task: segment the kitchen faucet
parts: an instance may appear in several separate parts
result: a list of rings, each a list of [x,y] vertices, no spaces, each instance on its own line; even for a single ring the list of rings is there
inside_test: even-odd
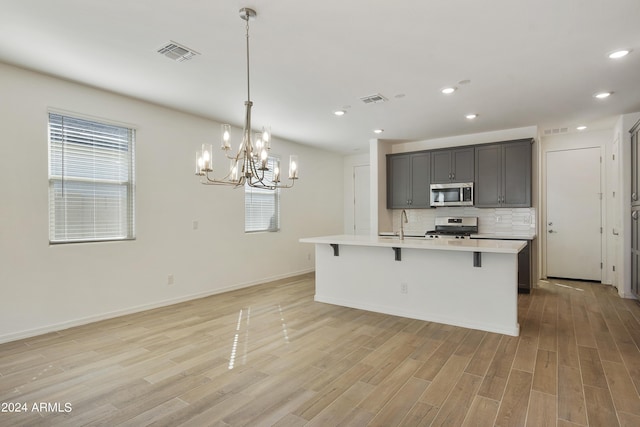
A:
[[[400,240],[404,240],[404,223],[408,223],[408,219],[407,216],[406,211],[407,210],[403,209],[400,216],[400,229],[399,236]]]

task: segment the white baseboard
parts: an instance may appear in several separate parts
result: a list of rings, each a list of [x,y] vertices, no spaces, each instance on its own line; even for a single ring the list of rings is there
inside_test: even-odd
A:
[[[277,280],[293,277],[313,272],[316,270],[312,268],[280,275],[273,276],[254,281],[245,282],[222,288],[155,302],[113,311],[53,324],[38,328],[31,329],[8,334],[0,335],[0,344],[41,335],[48,333],[60,331],[74,327],[135,313],[176,304],[227,292],[267,283]]]

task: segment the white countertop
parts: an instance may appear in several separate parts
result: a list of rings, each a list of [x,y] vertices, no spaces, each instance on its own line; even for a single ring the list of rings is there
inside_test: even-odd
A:
[[[521,240],[533,240],[537,237],[535,233],[531,234],[510,234],[488,233],[479,233],[471,235],[471,239],[486,239]]]
[[[298,240],[303,243],[332,244],[358,246],[365,246],[416,249],[456,251],[479,252],[492,253],[506,253],[517,254],[526,246],[527,242],[519,240],[466,239],[432,239],[407,237],[402,241],[398,237],[386,236],[332,235],[334,236],[327,236],[304,238]]]

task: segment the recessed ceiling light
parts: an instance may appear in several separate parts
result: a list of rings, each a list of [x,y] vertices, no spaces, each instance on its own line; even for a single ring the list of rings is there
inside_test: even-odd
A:
[[[587,129],[587,126],[583,125],[581,125],[575,128],[580,131]]]
[[[478,115],[476,114],[468,114],[464,117],[466,117],[466,119],[472,120],[478,117]]]
[[[334,111],[334,115],[339,116],[343,116],[346,112],[343,110],[336,110],[338,111]]]
[[[620,50],[619,50],[609,53],[608,57],[611,59],[618,59],[623,57],[629,54],[630,52],[630,50],[626,49],[622,49]]]
[[[457,88],[455,87],[447,87],[445,88],[444,88],[440,91],[444,94],[451,94],[457,90]]]
[[[608,98],[614,92],[600,92],[593,95],[595,98],[602,99]]]
[[[375,129],[373,132],[377,134],[380,134],[384,132],[384,129]]]

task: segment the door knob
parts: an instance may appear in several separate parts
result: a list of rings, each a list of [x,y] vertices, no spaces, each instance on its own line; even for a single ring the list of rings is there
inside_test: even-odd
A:
[[[548,233],[554,233],[554,230],[548,230]]]
[[[548,225],[551,226],[554,224],[551,222],[549,222]]]

